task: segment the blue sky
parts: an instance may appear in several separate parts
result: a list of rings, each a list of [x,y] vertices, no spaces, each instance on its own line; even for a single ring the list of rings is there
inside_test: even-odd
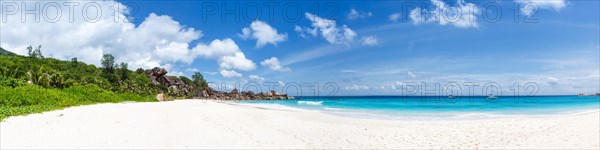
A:
[[[467,0],[424,0],[415,2],[397,1],[367,1],[269,2],[257,1],[245,2],[145,1],[118,1],[114,3],[129,4],[129,11],[136,11],[122,14],[132,18],[133,29],[140,29],[133,36],[163,38],[161,42],[178,41],[182,50],[165,48],[166,53],[146,55],[162,60],[151,63],[143,61],[135,65],[136,58],[128,58],[130,52],[144,56],[144,50],[132,51],[121,54],[105,47],[125,47],[111,44],[88,48],[95,52],[100,50],[104,53],[111,51],[133,66],[147,67],[142,64],[158,64],[169,69],[172,75],[190,75],[195,71],[201,71],[208,80],[216,82],[245,83],[252,81],[294,83],[317,82],[321,85],[333,81],[339,88],[337,95],[400,95],[403,82],[432,83],[438,82],[443,85],[450,82],[479,82],[482,86],[492,81],[502,86],[503,94],[512,93],[507,89],[516,82],[522,85],[534,81],[539,87],[539,94],[570,94],[599,92],[600,84],[600,7],[598,1],[554,0],[477,1]],[[162,28],[160,20],[176,24],[173,39],[164,38],[157,34],[144,34],[142,25],[150,20],[156,20],[155,28]],[[84,57],[88,54],[65,52],[52,49],[52,40],[41,38],[45,46],[49,45],[48,54],[59,58]],[[5,40],[12,34],[4,32],[10,27],[10,22],[2,24],[2,46],[18,48],[23,41]],[[220,54],[219,44],[224,47],[228,44],[238,46],[226,54]],[[160,57],[169,54],[189,54],[190,58]],[[234,10],[223,19],[224,7]],[[523,8],[528,4],[535,4],[536,10]],[[270,4],[274,4],[272,13],[268,13]],[[451,12],[461,12],[459,19]],[[440,10],[447,10],[445,14],[436,14]],[[257,17],[256,9],[261,11],[261,17]],[[216,7],[215,11],[206,10],[212,6]],[[89,58],[90,63],[95,63],[95,59]],[[236,2],[240,7],[235,10]]]

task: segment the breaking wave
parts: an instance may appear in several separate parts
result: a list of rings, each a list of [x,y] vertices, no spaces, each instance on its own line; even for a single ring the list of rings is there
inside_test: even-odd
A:
[[[298,104],[303,105],[311,105],[318,106],[322,105],[322,102],[324,101],[297,101]]]

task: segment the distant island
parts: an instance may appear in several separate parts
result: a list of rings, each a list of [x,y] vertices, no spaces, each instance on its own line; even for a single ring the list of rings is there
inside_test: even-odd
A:
[[[600,93],[591,94],[581,93],[576,96],[600,96]]]
[[[192,99],[237,100],[274,100],[293,99],[285,94],[281,94],[274,91],[254,93],[253,91],[239,91],[235,89],[229,92],[217,91],[209,87],[207,82],[201,73],[197,72],[190,78],[183,76],[167,76],[167,70],[157,67],[147,70],[139,68],[134,71],[128,69],[128,63],[116,63],[114,55],[104,54],[102,58],[101,67],[81,62],[75,57],[68,61],[60,60],[53,58],[46,58],[42,55],[41,46],[35,48],[28,46],[28,56],[21,56],[0,47],[0,120],[10,116],[22,115],[60,109],[67,107],[100,103],[132,101],[140,102],[167,101],[175,99]]]

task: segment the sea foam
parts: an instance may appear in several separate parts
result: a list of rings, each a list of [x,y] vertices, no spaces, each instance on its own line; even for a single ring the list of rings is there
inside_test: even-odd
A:
[[[322,102],[324,101],[297,101],[298,104],[303,105],[313,105],[318,106],[322,105]]]

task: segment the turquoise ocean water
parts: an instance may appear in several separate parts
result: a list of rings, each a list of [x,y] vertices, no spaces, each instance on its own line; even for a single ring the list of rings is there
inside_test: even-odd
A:
[[[541,96],[519,97],[506,96],[495,99],[489,99],[485,96],[477,97],[457,97],[453,99],[446,97],[418,97],[396,96],[339,96],[337,97],[298,97],[294,100],[238,101],[238,103],[263,107],[284,108],[303,109],[320,111],[331,114],[351,117],[368,118],[395,119],[437,119],[441,118],[448,119],[479,118],[505,117],[516,116],[531,116],[570,115],[596,111],[600,111],[600,97],[596,96]]]

